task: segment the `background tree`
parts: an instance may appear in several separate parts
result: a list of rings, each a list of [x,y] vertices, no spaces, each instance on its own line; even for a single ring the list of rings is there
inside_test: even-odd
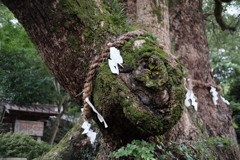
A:
[[[7,102],[21,104],[30,104],[38,102],[44,104],[52,104],[57,96],[57,94],[54,90],[53,82],[54,78],[50,74],[48,70],[43,63],[40,57],[38,52],[21,25],[13,16],[13,14],[0,2],[0,9],[1,7],[0,15],[1,13],[0,26],[0,57],[1,61],[0,68],[0,88],[3,95],[2,100]]]
[[[31,58],[22,56],[26,53],[18,51],[5,51],[3,48],[0,55],[2,64],[1,62],[0,76],[2,80],[0,83],[2,92],[3,92],[4,96],[2,99],[7,102],[19,104],[30,104],[38,102],[44,104],[52,104],[57,96],[54,92],[53,79],[44,69],[41,61],[34,60]]]
[[[107,129],[98,121],[96,115],[92,116],[100,128],[103,138],[99,147],[88,145],[81,135],[80,123],[73,129],[59,145],[49,155],[53,159],[55,155],[62,158],[81,159],[86,155],[81,150],[89,151],[91,149],[99,150],[98,154],[90,153],[87,157],[105,159],[110,152],[136,138],[152,139],[154,135],[164,134],[169,140],[180,141],[184,139],[191,139],[196,140],[200,137],[213,137],[219,135],[225,135],[237,143],[235,132],[231,124],[231,111],[228,105],[220,98],[217,105],[213,104],[212,98],[208,88],[215,85],[209,62],[209,51],[204,23],[204,16],[202,10],[202,1],[197,0],[187,1],[169,1],[167,5],[165,1],[137,1],[129,0],[125,1],[128,21],[134,20],[137,26],[146,29],[157,37],[160,46],[164,49],[166,54],[155,44],[153,36],[146,35],[143,31],[137,31],[124,34],[123,33],[132,28],[119,22],[124,20],[120,13],[121,5],[115,1],[96,1],[92,0],[70,1],[43,1],[39,2],[11,1],[1,0],[9,8],[23,25],[34,43],[37,47],[44,61],[58,82],[69,92],[71,96],[78,104],[83,104],[80,96],[84,86],[85,78],[93,77],[94,69],[99,66],[99,61],[108,58],[107,53],[109,52],[107,44],[112,41],[112,46],[119,48],[123,54],[125,69],[121,70],[121,74],[117,77],[110,72],[106,63],[102,62],[94,79],[93,94],[91,98],[99,111],[103,115],[109,126]],[[198,99],[198,111],[196,112],[191,108],[183,108],[184,90],[182,79],[184,75],[178,59],[184,64],[184,68],[188,71],[189,78],[196,82],[193,91]],[[227,159],[239,159],[237,146],[228,150],[216,148],[215,156]],[[222,28],[234,30],[222,21],[221,1],[216,0],[215,17]],[[91,78],[89,78],[85,87],[83,96],[86,95],[86,88],[90,87]],[[177,56],[178,60],[169,54],[170,50]],[[124,36],[116,40],[120,33]],[[151,121],[158,118],[164,121]],[[89,106],[84,111],[89,112]],[[63,146],[70,150],[62,149]]]
[[[52,144],[54,140],[60,124],[60,120],[63,114],[71,107],[73,107],[73,103],[71,102],[70,98],[63,89],[54,79],[54,78],[44,64],[37,50],[33,44],[30,40],[27,34],[22,26],[16,19],[10,11],[0,2],[0,13],[1,17],[0,22],[0,57],[1,61],[0,68],[0,79],[1,101],[25,105],[30,105],[34,103],[57,105],[59,110],[59,114],[56,119],[54,124],[50,143]],[[80,111],[75,110],[79,113]]]
[[[240,65],[239,57],[240,59],[239,44],[240,41],[239,36],[239,21],[240,21],[239,17],[240,13],[236,6],[239,6],[239,1],[232,1],[231,4],[225,3],[223,7],[224,12],[223,13],[226,23],[230,24],[236,28],[236,31],[234,32],[228,30],[222,31],[222,30],[214,19],[214,14],[212,13],[214,6],[213,1],[205,1],[204,10],[206,14],[206,25],[207,35],[209,40],[211,60],[214,76],[218,84],[222,86],[223,90],[222,95],[228,99],[231,105],[230,105],[233,110],[233,117],[238,137],[238,142],[239,140],[240,134],[238,126],[240,125],[239,120],[239,113],[240,109],[239,100],[239,78]]]
[[[53,127],[51,137],[49,141],[49,144],[53,144],[60,124],[61,118],[66,111],[67,110],[71,107],[72,107],[73,103],[72,105],[69,94],[66,93],[62,88],[58,82],[54,81],[54,85],[55,89],[59,95],[63,95],[61,96],[56,100],[56,104],[58,108],[58,115],[56,117]]]

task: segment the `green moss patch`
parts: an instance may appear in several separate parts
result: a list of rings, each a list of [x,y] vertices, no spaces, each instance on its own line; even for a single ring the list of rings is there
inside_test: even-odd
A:
[[[68,33],[73,35],[77,42],[83,41],[84,45],[80,43],[76,45],[83,47],[78,49],[76,53],[81,56],[81,52],[86,50],[85,46],[90,46],[94,45],[97,53],[99,53],[101,46],[106,41],[107,37],[115,35],[120,35],[123,31],[129,30],[130,26],[126,22],[126,18],[124,9],[124,5],[117,0],[109,1],[110,2],[104,1],[100,1],[98,5],[95,0],[83,0],[79,1],[67,0],[61,0],[59,4],[62,9],[67,14],[65,15],[70,15],[71,18],[67,21],[63,23],[64,27],[73,33]],[[75,33],[77,28],[82,31],[82,35]],[[73,41],[72,36],[67,42],[72,43]],[[76,48],[74,42],[73,46]],[[81,25],[81,29],[79,29],[80,27]]]

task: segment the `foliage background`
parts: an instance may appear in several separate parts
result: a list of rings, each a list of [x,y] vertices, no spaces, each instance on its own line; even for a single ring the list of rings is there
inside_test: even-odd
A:
[[[45,142],[38,142],[31,137],[31,136],[23,134],[24,133],[18,133],[10,134],[12,133],[9,133],[5,134],[0,134],[0,157],[4,158],[7,157],[21,157],[29,159],[33,159],[42,155],[48,152],[53,147]]]
[[[27,34],[21,25],[14,17],[12,13],[0,2],[0,57],[1,61],[0,66],[0,97],[2,101],[20,104],[29,104],[38,102],[44,104],[52,104],[58,96],[54,88],[53,83],[54,78],[53,78],[48,70],[45,66],[37,50],[29,38]]]

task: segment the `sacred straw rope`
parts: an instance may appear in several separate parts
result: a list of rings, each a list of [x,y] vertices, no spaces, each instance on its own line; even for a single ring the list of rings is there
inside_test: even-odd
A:
[[[216,88],[217,91],[221,92],[222,91],[222,87],[220,86],[208,83],[205,83],[198,80],[191,80],[192,82],[192,84],[199,86],[206,87],[207,88],[212,87]]]

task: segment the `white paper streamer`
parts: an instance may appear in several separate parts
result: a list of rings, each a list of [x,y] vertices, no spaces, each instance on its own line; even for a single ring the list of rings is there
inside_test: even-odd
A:
[[[119,75],[119,71],[117,63],[113,60],[109,59],[108,60],[108,64],[112,73],[117,74]]]
[[[123,63],[123,60],[121,54],[120,56],[120,52],[117,48],[113,47],[110,47],[110,59],[108,59],[108,62],[111,72],[115,74],[119,74],[118,64],[122,67],[123,67],[121,63]]]
[[[84,108],[81,108],[81,112],[83,113],[80,114],[83,114],[84,110]]]
[[[88,138],[89,137],[91,144],[93,144],[96,138],[97,133],[95,132],[91,129],[90,130],[91,124],[89,122],[85,121],[84,122],[82,125],[82,128],[85,130],[81,133],[83,134],[87,134]]]
[[[90,139],[91,144],[93,144],[96,138],[97,133],[90,129],[88,133],[87,134],[87,135]]]
[[[188,107],[192,105],[193,105],[195,110],[197,111],[198,107],[198,103],[196,102],[197,100],[197,98],[194,94],[192,90],[189,90],[186,88],[187,91],[186,96],[185,102],[185,106]],[[191,99],[191,104],[190,102]]]
[[[121,55],[120,56],[120,52],[117,48],[113,47],[110,47],[110,58],[113,60],[121,66],[124,67],[120,64],[123,63],[123,59]]]
[[[186,107],[188,107],[192,105],[193,105],[195,110],[197,111],[198,107],[197,98],[194,94],[192,90],[189,90],[186,86],[186,81],[189,81],[191,80],[189,79],[186,80],[184,77],[185,82],[184,80],[184,86],[187,91],[185,101],[184,102]]]
[[[98,118],[100,122],[104,122],[104,125],[106,129],[108,126],[104,119],[95,108],[91,102],[90,101],[88,97],[84,100],[90,105],[90,106],[95,113],[96,113]]]
[[[84,134],[85,134],[89,132],[91,125],[91,124],[86,121],[82,124],[82,128],[85,130],[81,133]]]
[[[211,87],[210,91],[213,97],[212,98],[213,101],[215,105],[219,104],[217,103],[218,97],[218,92],[216,90],[216,88],[215,88],[211,86]]]
[[[229,101],[227,101],[224,97],[220,96],[223,101],[224,102],[228,105],[230,105]]]

